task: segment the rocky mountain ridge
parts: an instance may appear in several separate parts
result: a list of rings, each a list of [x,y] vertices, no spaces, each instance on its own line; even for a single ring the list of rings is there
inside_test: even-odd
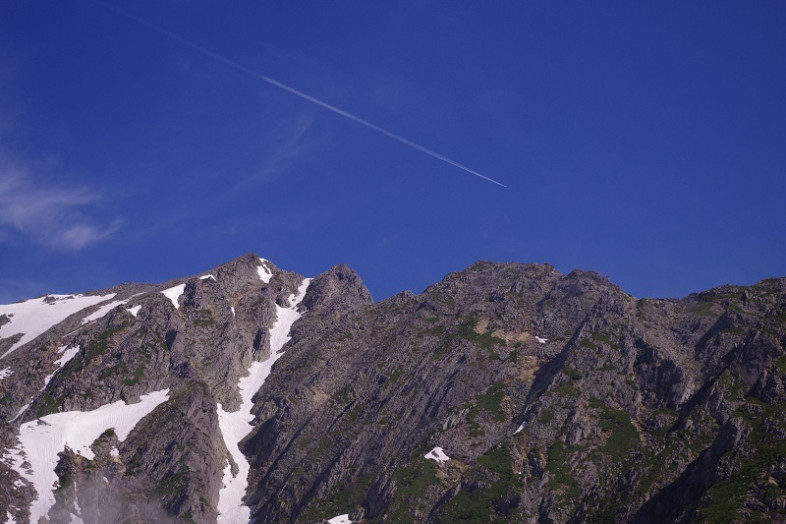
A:
[[[405,292],[375,303],[357,273],[340,265],[308,281],[250,253],[203,274],[158,285],[128,285],[72,298],[51,297],[0,308],[0,512],[9,521],[112,522],[235,522],[253,517],[258,522],[320,522],[343,514],[354,522],[673,522],[784,521],[786,510],[786,421],[784,415],[786,364],[786,279],[769,279],[752,286],[725,286],[679,299],[636,299],[596,272],[574,271],[564,276],[549,265],[479,262],[416,294]],[[14,330],[29,316],[55,322],[28,342]],[[140,419],[104,422],[102,412],[138,407]],[[30,456],[34,451],[51,455],[49,478]],[[80,427],[81,439],[67,435],[71,426]],[[230,429],[232,417],[241,421],[238,430]],[[42,445],[45,432],[54,444]]]

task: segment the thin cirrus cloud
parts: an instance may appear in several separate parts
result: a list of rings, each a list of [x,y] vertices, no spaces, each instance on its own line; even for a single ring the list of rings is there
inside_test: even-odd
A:
[[[50,185],[34,178],[25,168],[7,164],[0,167],[0,243],[5,243],[20,235],[38,244],[56,249],[69,250],[79,250],[106,238],[113,234],[119,228],[119,222],[115,221],[109,224],[100,224],[86,216],[86,211],[101,198],[98,194],[85,188],[74,188],[61,185]]]
[[[289,122],[276,130],[276,135],[285,137],[277,141],[273,140],[272,144],[265,147],[267,152],[262,162],[247,169],[248,174],[227,187],[220,196],[222,204],[237,197],[260,183],[265,183],[287,174],[300,159],[305,158],[321,147],[328,147],[324,144],[319,145],[307,137],[313,123],[313,117],[309,115],[301,115],[293,122]]]

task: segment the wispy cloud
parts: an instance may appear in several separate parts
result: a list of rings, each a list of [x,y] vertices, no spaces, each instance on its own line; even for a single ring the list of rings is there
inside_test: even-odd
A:
[[[8,160],[0,155],[0,243],[7,243],[18,234],[37,243],[56,249],[78,250],[105,238],[115,232],[120,225],[117,221],[107,224],[101,224],[87,216],[87,211],[100,200],[100,194],[83,187],[69,187],[62,183],[49,183],[32,175],[27,167]]]
[[[259,165],[249,170],[249,174],[239,179],[227,187],[221,195],[222,201],[233,199],[239,194],[252,188],[261,183],[268,182],[286,174],[298,160],[311,155],[317,146],[307,136],[313,122],[313,116],[307,115],[300,115],[296,121],[282,124],[274,135],[278,135],[271,142],[261,145],[266,152]]]
[[[259,180],[264,180],[278,175],[288,170],[292,163],[299,158],[307,154],[310,150],[309,143],[303,139],[313,123],[313,117],[301,116],[295,124],[285,142],[279,145],[273,152],[268,159],[266,164],[259,169],[251,178]]]

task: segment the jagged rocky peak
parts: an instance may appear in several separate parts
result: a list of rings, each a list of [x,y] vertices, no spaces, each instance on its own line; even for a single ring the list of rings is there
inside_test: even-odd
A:
[[[752,286],[725,286],[679,299],[636,299],[596,272],[576,270],[564,275],[550,265],[478,262],[415,294],[406,291],[376,303],[356,272],[342,264],[308,280],[251,253],[201,273],[160,284],[125,284],[102,292],[44,298],[0,310],[0,470],[0,517],[21,523],[44,516],[51,522],[107,522],[126,517],[135,522],[296,522],[556,522],[656,522],[782,520],[786,507],[786,279],[769,279]]]
[[[309,287],[309,291],[302,304],[310,310],[331,308],[336,311],[348,310],[373,303],[373,298],[357,273],[346,265],[337,265],[313,279]]]

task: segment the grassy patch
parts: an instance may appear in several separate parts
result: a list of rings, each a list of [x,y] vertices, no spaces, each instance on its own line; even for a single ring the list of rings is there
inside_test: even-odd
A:
[[[501,404],[505,394],[505,382],[494,382],[485,393],[475,397],[476,403],[473,409],[488,412],[496,421],[505,421],[507,417],[505,413],[502,409]]]
[[[571,380],[570,382],[565,382],[558,385],[552,389],[553,393],[559,396],[568,397],[573,397],[579,395],[579,390]]]
[[[144,376],[146,370],[145,366],[142,364],[137,367],[133,374],[132,378],[128,379],[124,381],[124,385],[128,386],[132,386],[137,384]]]
[[[477,318],[473,317],[468,317],[464,323],[460,324],[457,332],[450,336],[450,339],[460,339],[467,340],[474,343],[484,349],[489,350],[496,345],[506,343],[503,339],[494,336],[489,332],[479,333],[474,330],[477,323]]]
[[[334,493],[320,500],[312,500],[307,507],[304,513],[300,516],[300,520],[312,522],[330,518],[336,515],[347,513],[356,507],[361,506],[367,493],[373,484],[374,478],[370,476],[362,476],[347,483],[343,483],[341,488]]]
[[[417,518],[421,510],[425,510],[425,503],[424,499],[431,487],[440,483],[437,473],[437,466],[435,461],[419,457],[410,464],[396,469],[393,473],[393,477],[396,487],[388,514],[389,522],[415,522],[422,519]]]
[[[599,448],[599,451],[609,454],[614,461],[620,461],[626,458],[631,448],[637,444],[639,440],[639,434],[630,417],[625,411],[618,409],[605,408],[601,413],[600,425],[603,430],[612,432],[605,444]]]
[[[591,349],[593,350],[598,349],[597,345],[592,343],[590,339],[582,339],[579,343],[579,347]]]
[[[712,502],[709,506],[699,509],[707,522],[728,522],[743,519],[739,512],[751,492],[758,490],[760,485],[766,483],[772,466],[786,459],[786,442],[775,433],[765,429],[765,421],[780,418],[786,408],[784,404],[769,405],[749,398],[749,403],[740,408],[739,412],[751,428],[748,444],[753,448],[754,453],[743,460],[732,475],[715,483],[709,490]]]
[[[713,317],[717,316],[717,314],[714,310],[712,302],[702,302],[698,303],[690,304],[687,308],[690,313],[700,316]]]
[[[580,489],[572,470],[567,462],[569,454],[580,449],[578,446],[572,446],[561,441],[557,441],[549,448],[546,466],[546,471],[553,476],[548,483],[551,487],[561,489],[562,493],[562,500],[574,502],[577,501],[580,495]]]
[[[568,366],[564,366],[562,369],[563,374],[564,374],[568,377],[573,380],[578,380],[582,378],[582,374],[577,370],[574,368]]]
[[[330,401],[339,405],[346,406],[354,400],[354,396],[352,392],[350,385],[346,385],[337,391],[331,396]]]
[[[36,411],[36,417],[40,418],[50,414],[57,413],[62,402],[62,398],[54,398],[51,393],[45,390],[42,393],[40,397],[40,404]]]
[[[608,345],[611,345],[611,341],[610,334],[601,332],[595,332],[591,333],[591,338],[597,341],[602,342]]]
[[[389,378],[390,383],[395,383],[401,376],[403,372],[403,370],[399,365],[391,374]]]
[[[64,370],[65,373],[76,373],[89,366],[92,361],[102,356],[108,352],[111,337],[123,329],[128,325],[126,321],[117,326],[112,326],[103,332],[91,343],[87,347],[82,355],[82,358],[74,358]]]
[[[488,471],[476,471],[485,478],[495,478],[490,485],[472,490],[463,489],[444,507],[443,522],[458,522],[484,524],[505,515],[499,515],[497,509],[498,503],[504,500],[510,490],[515,484],[515,476],[512,466],[513,461],[508,446],[504,444],[488,451],[477,459],[477,463]]]

